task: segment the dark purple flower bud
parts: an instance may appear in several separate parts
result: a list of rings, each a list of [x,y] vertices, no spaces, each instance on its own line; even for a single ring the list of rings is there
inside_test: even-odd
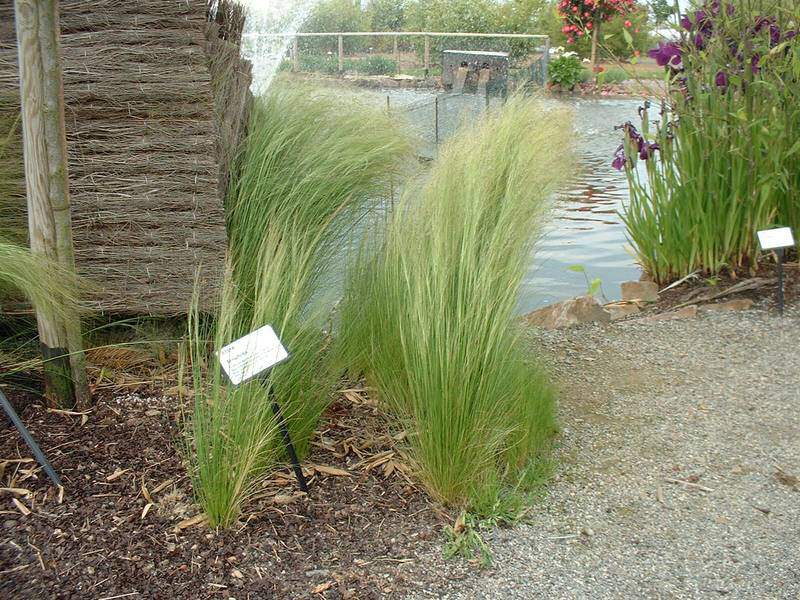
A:
[[[784,40],[787,41],[793,39],[797,36],[797,31],[792,30],[787,32],[784,35]]]
[[[775,46],[780,42],[781,36],[781,32],[777,25],[773,24],[770,27],[770,38],[771,46]]]
[[[701,33],[697,33],[695,36],[693,41],[696,48],[696,49],[701,50],[705,47],[705,39]]]
[[[681,26],[687,31],[692,31],[693,25],[693,24],[690,18],[686,15],[682,15],[680,21]]]
[[[623,145],[620,145],[614,154],[614,158],[611,164],[612,168],[616,170],[621,170],[624,168],[627,159],[625,153]]]
[[[680,69],[682,65],[681,51],[678,45],[672,41],[668,43],[661,43],[655,48],[648,51],[648,56],[656,60],[659,66],[668,66],[674,69]]]
[[[723,71],[719,71],[716,75],[715,82],[717,86],[723,88],[727,88],[728,84],[728,78],[727,74]]]
[[[751,70],[753,74],[758,74],[760,71],[760,55],[756,52],[751,59]]]
[[[755,25],[755,33],[759,33],[766,27],[774,23],[774,19],[766,17],[757,17]]]

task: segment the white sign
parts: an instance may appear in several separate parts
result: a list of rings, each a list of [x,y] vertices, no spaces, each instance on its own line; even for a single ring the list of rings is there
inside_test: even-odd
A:
[[[757,233],[760,245],[763,250],[789,247],[794,246],[795,242],[790,228],[787,227],[758,231]]]
[[[256,376],[286,359],[289,354],[270,325],[266,325],[222,348],[219,352],[219,359],[221,366],[232,383],[237,385]]]

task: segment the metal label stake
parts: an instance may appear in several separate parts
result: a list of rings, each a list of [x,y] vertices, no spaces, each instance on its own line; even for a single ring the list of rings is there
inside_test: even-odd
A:
[[[43,468],[48,477],[56,487],[62,487],[61,481],[44,454],[28,430],[22,422],[5,395],[0,390],[0,404],[2,404],[3,409],[18,431],[38,462]]]
[[[757,235],[762,250],[772,250],[776,253],[777,263],[776,267],[778,283],[777,298],[777,303],[779,314],[783,316],[784,308],[784,276],[783,261],[785,249],[795,245],[793,234],[789,227],[785,227],[759,231],[758,230]]]
[[[221,367],[234,386],[258,377],[265,383],[267,397],[277,421],[279,429],[301,491],[308,493],[308,486],[288,430],[285,418],[273,391],[268,375],[272,368],[289,359],[289,354],[269,324],[221,348],[218,355]]]

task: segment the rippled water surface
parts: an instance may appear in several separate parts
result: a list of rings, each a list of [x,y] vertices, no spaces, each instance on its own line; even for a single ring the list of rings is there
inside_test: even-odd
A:
[[[625,99],[565,99],[551,102],[569,104],[574,110],[578,165],[572,178],[557,195],[554,212],[536,248],[531,267],[523,281],[518,308],[521,313],[541,306],[585,293],[588,288],[584,274],[568,270],[571,265],[583,265],[588,279],[601,278],[604,296],[609,300],[618,299],[620,282],[639,278],[640,270],[631,255],[624,228],[618,213],[628,196],[626,176],[610,167],[612,156],[620,141],[620,132],[614,130],[614,126],[635,118],[640,101]],[[411,124],[426,142],[422,154],[433,156],[435,152],[433,93],[408,90],[393,90],[382,92],[372,91],[363,93],[370,101],[386,103],[387,94],[391,109],[406,114]],[[485,99],[479,95],[439,96],[439,138],[446,139],[463,119],[478,118],[485,107]]]

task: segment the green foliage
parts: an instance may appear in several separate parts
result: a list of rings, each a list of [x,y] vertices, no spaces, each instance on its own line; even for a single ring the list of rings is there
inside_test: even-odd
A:
[[[453,526],[447,526],[444,531],[445,537],[444,556],[447,560],[457,556],[468,559],[477,558],[483,569],[492,566],[493,557],[480,532],[482,522],[474,515],[463,511],[456,520]]]
[[[220,305],[212,322],[204,325],[195,308],[191,322],[189,351],[195,408],[188,425],[192,474],[197,498],[213,525],[228,525],[238,517],[243,503],[282,451],[265,393],[271,388],[286,415],[292,437],[301,458],[308,450],[309,440],[338,377],[331,368],[325,350],[329,341],[321,331],[329,319],[330,308],[321,301],[324,278],[333,258],[354,228],[383,196],[388,180],[409,158],[411,146],[395,122],[381,111],[340,100],[318,89],[275,86],[253,103],[246,146],[236,165],[237,175],[227,201],[230,264]],[[291,359],[271,370],[268,381],[254,382],[235,388],[225,382],[214,354],[221,346],[265,324],[271,324],[291,354]]]
[[[675,12],[675,3],[671,0],[649,0],[649,4],[654,20],[657,24],[666,24],[673,16]]]
[[[351,61],[350,68],[356,72],[368,75],[392,75],[397,72],[397,64],[394,60],[381,56],[375,55],[371,55],[356,61]]]
[[[599,85],[620,83],[633,78],[633,75],[622,69],[617,67],[611,67],[597,74],[596,80]]]
[[[573,55],[562,55],[550,61],[548,68],[550,82],[563,88],[572,89],[576,85],[582,81],[584,69],[579,58]]]
[[[385,404],[409,432],[410,451],[427,486],[434,496],[449,504],[464,505],[478,498],[496,498],[503,486],[515,481],[545,454],[554,428],[554,394],[543,372],[520,346],[513,319],[519,285],[529,260],[533,239],[548,207],[550,193],[570,168],[568,133],[572,124],[563,110],[547,110],[538,102],[518,97],[510,100],[503,109],[464,129],[443,148],[427,180],[408,190],[387,226],[384,239],[363,253],[350,273],[341,309],[341,357],[352,374],[364,372]]]
[[[658,282],[663,283],[699,270],[710,274],[752,266],[757,259],[756,231],[777,224],[800,228],[800,171],[797,167],[800,148],[800,46],[797,38],[770,47],[769,31],[753,34],[756,17],[768,15],[772,2],[758,0],[747,6],[737,4],[733,16],[723,10],[715,19],[714,33],[699,50],[690,38],[683,45],[683,70],[674,83],[670,101],[652,132],[650,111],[642,114],[642,135],[659,143],[660,151],[639,170],[636,143],[626,142],[631,199],[623,216],[640,262]],[[797,25],[796,16],[778,11],[773,14],[783,32]]]
[[[359,4],[350,0],[325,0],[314,3],[310,14],[303,24],[301,31],[327,33],[360,31],[365,30],[363,16]],[[300,38],[300,47],[301,53],[323,54],[327,52],[338,53],[338,41],[336,37]],[[358,37],[345,37],[344,42],[344,49],[347,54],[365,49],[365,39]]]

